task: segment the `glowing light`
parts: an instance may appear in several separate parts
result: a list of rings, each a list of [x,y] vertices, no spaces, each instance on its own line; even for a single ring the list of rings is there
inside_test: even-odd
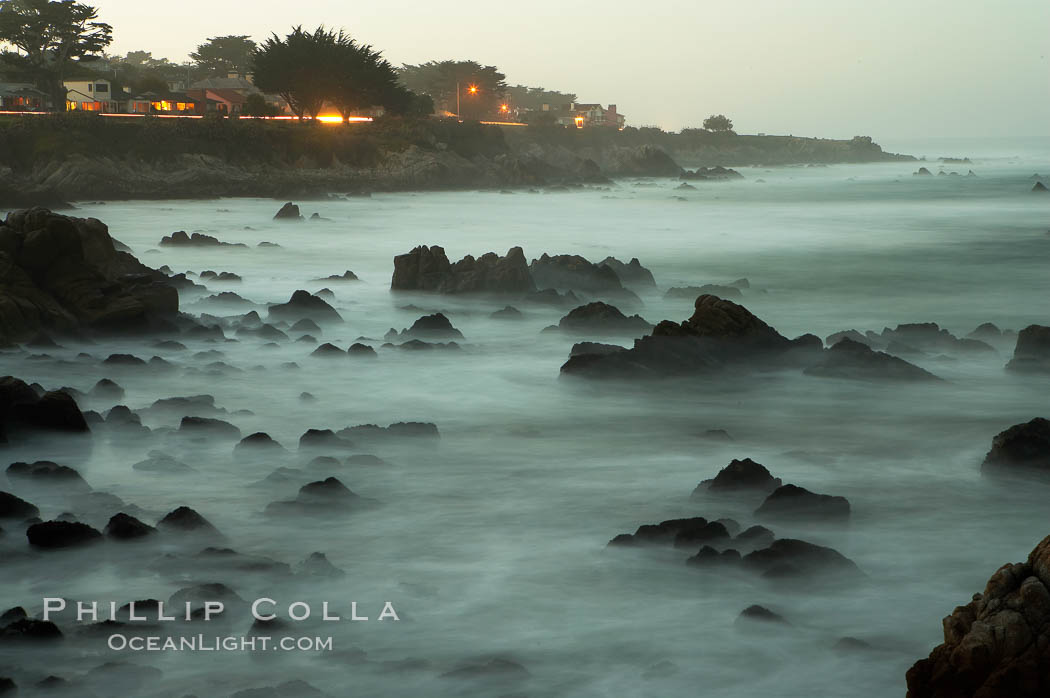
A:
[[[583,126],[584,119],[582,116],[579,116],[575,117],[575,123],[577,128],[582,128]]]
[[[504,113],[508,112],[509,108],[507,104],[502,104],[500,107],[500,111]]]
[[[479,89],[477,85],[473,84],[472,84],[468,87],[468,91],[472,94],[477,94],[478,90]]]

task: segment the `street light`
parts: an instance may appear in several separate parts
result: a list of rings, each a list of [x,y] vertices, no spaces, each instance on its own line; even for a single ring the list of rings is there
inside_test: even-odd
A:
[[[460,98],[462,90],[461,89],[460,83],[457,79],[456,95],[457,93],[457,118],[461,118],[461,109]],[[476,95],[480,88],[475,84],[471,83],[468,87],[468,92],[472,95]]]

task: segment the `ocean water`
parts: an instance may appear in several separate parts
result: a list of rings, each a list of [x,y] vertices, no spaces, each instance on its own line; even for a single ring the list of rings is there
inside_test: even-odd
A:
[[[635,311],[651,322],[689,317],[692,301],[662,297],[668,287],[750,279],[741,303],[788,337],[932,321],[962,337],[986,321],[1010,330],[1049,322],[1050,197],[1031,193],[1033,173],[1050,174],[1050,159],[1041,152],[972,148],[971,164],[943,165],[961,176],[914,177],[912,171],[938,162],[743,169],[744,179],[677,191],[678,181],[638,178],[571,192],[378,193],[371,198],[298,202],[326,220],[282,224],[271,219],[281,202],[255,199],[81,203],[76,215],[97,217],[146,264],[182,271],[232,271],[243,283],[207,283],[210,293],[232,290],[255,304],[228,307],[184,293],[181,308],[191,314],[233,315],[287,300],[294,290],[330,288],[345,324],[325,326],[319,339],[344,347],[364,336],[380,351],[375,361],[313,359],[313,344],[180,339],[187,351],[157,350],[154,336],[0,354],[0,373],[86,391],[101,377],[115,379],[152,433],[139,437],[99,432],[89,442],[52,439],[4,449],[7,461],[51,459],[77,468],[94,490],[114,494],[149,524],[181,504],[196,508],[226,536],[220,543],[174,537],[45,554],[28,550],[18,525],[3,524],[0,605],[40,613],[44,597],[119,602],[169,596],[194,583],[221,582],[246,600],[307,601],[315,614],[288,632],[334,638],[332,652],[132,652],[107,649],[107,631],[60,619],[65,640],[49,645],[0,645],[0,675],[12,675],[23,689],[52,674],[98,695],[219,696],[299,678],[332,695],[739,696],[900,696],[905,691],[904,672],[941,640],[940,620],[978,591],[1001,564],[1021,560],[1050,530],[1050,499],[1044,485],[987,480],[979,466],[996,432],[1048,412],[1048,379],[1006,373],[1013,339],[996,343],[997,354],[927,356],[912,360],[946,380],[943,384],[878,384],[807,377],[796,371],[616,385],[558,378],[575,338],[542,332],[567,310],[522,304],[520,321],[489,319],[505,301],[389,292],[393,256],[421,244],[442,245],[451,259],[521,246],[530,260],[545,252],[641,260],[658,281]],[[768,524],[777,534],[833,547],[857,563],[865,577],[847,585],[787,585],[729,571],[702,571],[684,564],[692,549],[605,549],[609,538],[645,524],[683,516],[732,517],[747,528],[762,498],[689,497],[694,487],[735,458],[752,457],[786,482],[850,499],[850,524]],[[388,464],[306,465],[315,454],[296,450],[305,429],[433,421],[441,440],[361,446]],[[173,431],[183,413],[145,409],[157,398],[209,394],[244,435],[265,430],[288,451],[235,459],[232,439],[191,440]],[[268,502],[293,498],[300,485],[332,475],[377,506],[343,516],[273,517],[262,514]],[[440,309],[465,336],[462,352],[410,352],[380,348],[383,333]],[[347,574],[326,580],[231,567],[195,556],[208,543],[294,565],[314,550]],[[68,511],[100,529],[114,510],[59,490],[12,481],[1,486],[39,505],[46,520]],[[249,248],[159,248],[160,237],[176,230],[205,233]],[[148,473],[131,468],[152,450],[167,452],[195,469],[189,474]],[[189,624],[195,632],[238,636],[249,632],[250,615],[232,611],[227,622]],[[754,629],[735,620],[752,603],[777,611],[790,625]],[[114,351],[167,359],[171,370],[101,365]],[[354,602],[369,621],[319,621],[322,601],[346,619]],[[454,672],[495,659],[515,662],[522,671]],[[871,647],[846,654],[833,648],[840,637],[857,637]],[[278,467],[302,468],[283,483],[259,483]],[[313,281],[348,269],[362,280],[351,283]],[[155,667],[162,675],[108,665],[108,661]],[[703,439],[707,429],[726,429],[733,441]],[[87,398],[83,408],[105,411],[115,402]],[[388,600],[401,620],[376,620]],[[202,365],[219,359],[229,368],[210,372]],[[155,635],[187,631],[167,623]]]

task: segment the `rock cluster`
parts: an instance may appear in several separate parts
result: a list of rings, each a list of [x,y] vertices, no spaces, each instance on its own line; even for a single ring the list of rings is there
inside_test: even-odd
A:
[[[454,264],[450,263],[443,249],[438,246],[419,246],[409,253],[395,256],[391,289],[401,291],[420,291],[450,294],[467,293],[514,294],[534,292],[536,288],[530,273],[521,247],[512,248],[502,257],[490,252],[477,258],[469,255]]]
[[[129,253],[118,250],[105,225],[96,219],[80,219],[57,214],[42,208],[10,212],[0,227],[0,345],[27,340],[43,330],[70,331],[81,329],[104,330],[137,330],[148,326],[152,321],[172,317],[178,312],[178,293],[164,274],[144,266]]]
[[[928,658],[919,660],[907,672],[907,698],[988,698],[999,696],[1014,698],[1040,698],[1050,695],[1050,551],[1050,535],[1039,543],[1024,562],[1004,565],[989,580],[983,592],[975,595],[967,605],[957,607],[943,622],[944,643],[934,648]]]

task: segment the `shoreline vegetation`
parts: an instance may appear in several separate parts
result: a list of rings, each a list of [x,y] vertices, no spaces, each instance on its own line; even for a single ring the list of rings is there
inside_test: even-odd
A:
[[[232,119],[105,119],[84,113],[0,118],[0,207],[59,206],[79,200],[176,199],[230,197],[312,198],[338,194],[365,194],[375,191],[414,191],[586,185],[606,183],[614,177],[680,177],[686,164],[695,167],[774,166],[916,160],[913,156],[888,153],[866,136],[847,140],[723,133],[692,129],[675,134],[653,128],[577,129],[548,126],[501,126],[445,119],[388,117],[348,126]]]

